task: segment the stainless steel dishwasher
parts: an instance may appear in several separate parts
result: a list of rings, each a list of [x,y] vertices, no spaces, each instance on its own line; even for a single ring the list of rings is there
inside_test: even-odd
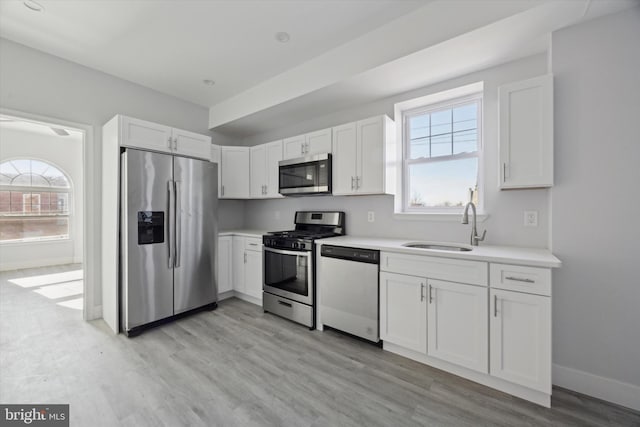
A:
[[[320,296],[320,316],[322,324],[374,342],[379,342],[379,251],[374,250],[326,245],[322,245],[318,270],[318,281]]]

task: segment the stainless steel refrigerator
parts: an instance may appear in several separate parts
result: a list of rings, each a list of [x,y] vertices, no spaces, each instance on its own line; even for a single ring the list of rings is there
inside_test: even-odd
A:
[[[121,155],[120,260],[121,266],[120,289],[121,301],[120,318],[121,330],[129,336],[135,335],[148,327],[189,311],[205,307],[214,309],[217,305],[216,258],[217,240],[217,164],[206,161],[133,149],[125,149]]]

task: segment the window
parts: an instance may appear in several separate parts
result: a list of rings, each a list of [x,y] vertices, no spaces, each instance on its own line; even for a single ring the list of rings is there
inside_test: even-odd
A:
[[[458,212],[469,200],[469,188],[474,191],[474,203],[478,204],[479,180],[479,155],[481,147],[481,95],[477,94],[402,111],[403,129],[402,133],[403,147],[403,212]]]
[[[69,238],[69,203],[71,192],[70,182],[62,171],[50,164],[42,161],[30,159],[17,159],[0,163],[0,242],[35,241]]]

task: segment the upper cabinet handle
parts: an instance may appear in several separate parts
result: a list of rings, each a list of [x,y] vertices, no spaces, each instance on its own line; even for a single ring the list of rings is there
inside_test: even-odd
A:
[[[172,138],[170,137],[168,137],[167,146],[171,151],[172,148]]]

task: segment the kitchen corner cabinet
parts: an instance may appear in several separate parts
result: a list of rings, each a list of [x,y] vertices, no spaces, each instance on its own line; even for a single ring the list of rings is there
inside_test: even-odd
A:
[[[289,159],[324,153],[331,153],[332,147],[332,129],[330,128],[288,138],[283,140],[283,159]]]
[[[426,279],[419,277],[384,272],[380,272],[380,336],[383,341],[392,343],[417,352],[426,353],[427,347],[427,304],[425,298]]]
[[[232,249],[232,236],[221,236],[218,240],[218,295],[233,290],[232,271],[233,266],[232,263],[233,256]]]
[[[499,90],[499,109],[500,181],[499,185],[500,189],[534,188],[549,187],[553,186],[553,75],[548,75],[534,78],[501,86]]]
[[[262,246],[261,237],[250,237],[233,235],[235,236],[223,236],[219,237],[220,253],[229,243],[224,243],[223,239],[230,242],[230,248],[225,250],[230,254],[230,261],[225,265],[229,268],[230,274],[230,281],[233,285],[232,288],[236,296],[254,303],[262,300],[262,273],[263,269]],[[245,296],[251,297],[248,300]],[[220,256],[224,258],[225,254]]]
[[[490,375],[551,395],[551,298],[547,296],[535,295],[492,288],[490,296],[490,334],[491,338],[490,347]]]
[[[208,136],[170,127],[163,125],[129,117],[123,116],[117,116],[120,120],[120,145],[126,147],[137,148],[204,159],[211,160],[211,138]]]
[[[250,164],[251,168],[250,175],[250,197],[253,199],[282,197],[279,193],[279,162],[283,157],[283,148],[282,141],[277,141],[259,145],[250,148]]]
[[[220,198],[229,199],[244,199],[249,198],[250,192],[250,151],[249,147],[226,146],[221,146],[221,161]]]
[[[333,142],[332,146],[333,158],[333,195],[376,194],[392,193],[394,190],[391,179],[395,176],[391,173],[387,173],[386,166],[395,152],[395,132],[394,123],[388,116],[379,116],[339,126],[333,128]]]

